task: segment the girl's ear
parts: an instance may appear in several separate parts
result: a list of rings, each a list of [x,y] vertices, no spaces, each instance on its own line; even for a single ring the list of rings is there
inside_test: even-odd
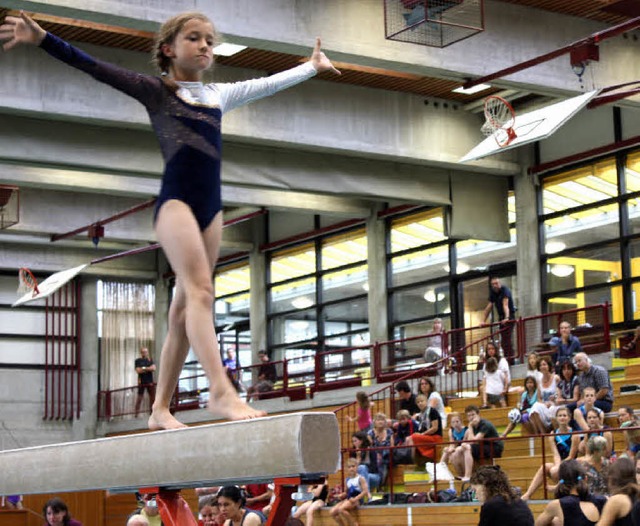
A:
[[[173,58],[175,57],[175,53],[172,45],[166,43],[162,44],[161,49],[162,52],[166,57]]]

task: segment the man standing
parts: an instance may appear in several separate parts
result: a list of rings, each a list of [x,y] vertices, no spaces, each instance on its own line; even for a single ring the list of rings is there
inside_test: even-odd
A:
[[[150,407],[153,406],[155,395],[155,385],[153,379],[153,373],[156,369],[155,363],[151,359],[147,348],[143,347],[140,351],[140,358],[135,359],[135,370],[138,375],[138,393],[135,408],[135,416],[138,417],[140,409],[143,399],[145,390],[149,393]]]
[[[507,286],[501,284],[500,279],[496,277],[490,277],[490,290],[488,302],[483,314],[483,322],[485,324],[494,307],[496,308],[501,327],[500,331],[501,337],[501,346],[505,357],[510,365],[513,365],[513,355],[512,336],[514,325],[516,307],[514,305],[512,294],[510,290]]]

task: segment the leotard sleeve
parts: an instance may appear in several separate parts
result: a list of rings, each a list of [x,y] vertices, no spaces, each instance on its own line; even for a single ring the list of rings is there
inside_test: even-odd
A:
[[[136,99],[148,108],[156,106],[159,102],[162,86],[162,82],[159,78],[142,74],[102,61],[91,56],[52,34],[48,32],[39,46],[55,58],[67,64],[88,74],[97,80],[106,84]]]
[[[207,85],[207,88],[217,91],[219,96],[221,112],[225,113],[233,109],[253,101],[272,95],[277,92],[286,89],[311,78],[317,73],[310,61],[296,67],[267,77],[232,83],[216,83]]]

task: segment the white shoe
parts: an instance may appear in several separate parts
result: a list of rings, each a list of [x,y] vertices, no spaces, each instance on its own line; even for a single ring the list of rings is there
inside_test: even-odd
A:
[[[450,471],[446,463],[441,462],[437,464],[435,471],[435,476],[437,476],[437,479],[441,481],[451,481],[455,479],[454,475]]]

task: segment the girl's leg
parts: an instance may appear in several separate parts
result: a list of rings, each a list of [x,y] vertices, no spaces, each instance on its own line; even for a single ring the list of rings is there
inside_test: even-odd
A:
[[[546,463],[545,466],[541,466],[535,475],[529,487],[526,492],[522,496],[522,500],[529,500],[537,489],[543,484],[545,473],[548,473],[551,468],[552,468],[553,464]]]
[[[259,417],[265,414],[253,409],[239,399],[223,368],[215,332],[212,312],[214,299],[212,279],[212,271],[218,258],[222,229],[222,215],[218,214],[202,234],[191,210],[185,203],[171,199],[160,208],[156,224],[157,237],[175,273],[184,293],[184,325],[186,335],[210,383],[209,411],[217,415],[234,420]],[[184,362],[183,350],[179,346],[182,341],[169,341],[169,334],[163,352],[163,359],[168,358],[169,364],[161,364],[161,370],[168,365],[170,370],[163,373],[168,375],[166,383],[176,383]],[[171,422],[167,427],[153,412],[149,423],[159,428],[171,427]]]
[[[323,500],[316,500],[310,504],[306,511],[306,521],[305,526],[313,526],[314,517],[314,513],[325,505]]]
[[[301,517],[308,509],[311,505],[313,501],[306,501],[303,503],[298,507],[293,515],[293,517],[297,519]]]
[[[352,501],[347,500],[341,510],[341,515],[347,525],[352,526],[357,526],[358,524],[351,512],[356,510],[358,506],[350,502]]]
[[[168,331],[162,349],[156,392],[156,397],[152,409],[152,413],[148,420],[149,429],[172,429],[186,426],[178,421],[170,412],[169,408],[171,399],[175,391],[183,365],[189,350],[189,343],[186,332],[185,323],[185,312],[186,300],[184,289],[179,280],[176,280],[175,294],[170,306],[169,315]]]
[[[330,515],[339,526],[343,526],[343,521],[341,515],[343,503],[347,501],[341,501],[336,504],[332,507],[330,511]]]

